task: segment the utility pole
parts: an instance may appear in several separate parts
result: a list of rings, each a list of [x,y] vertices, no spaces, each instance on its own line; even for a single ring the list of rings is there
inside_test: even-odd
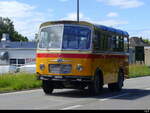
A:
[[[79,15],[79,0],[77,0],[77,21],[79,22],[80,21],[79,18],[80,18]]]

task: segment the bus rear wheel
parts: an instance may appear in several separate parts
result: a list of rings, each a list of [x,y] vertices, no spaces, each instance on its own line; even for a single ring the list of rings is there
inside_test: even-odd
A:
[[[108,84],[108,87],[110,91],[121,91],[124,84],[124,75],[123,71],[119,71],[118,76],[118,81],[119,82],[115,83]]]
[[[42,83],[42,87],[45,94],[48,95],[52,94],[52,93],[54,89],[53,83],[52,83],[49,81],[43,80]]]
[[[97,72],[94,77],[94,81],[89,84],[88,86],[88,90],[90,95],[96,95],[100,93],[102,91],[103,87],[103,80],[101,76],[99,74],[101,73]]]

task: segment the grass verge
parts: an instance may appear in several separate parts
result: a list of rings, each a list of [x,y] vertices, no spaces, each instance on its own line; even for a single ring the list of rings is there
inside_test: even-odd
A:
[[[36,78],[36,74],[22,73],[19,73],[15,74],[10,74],[0,75],[0,93],[5,92],[10,92],[14,91],[27,90],[31,89],[40,88],[42,84],[41,81],[37,80]],[[129,68],[129,78],[139,77],[146,76],[150,76],[150,67],[143,65],[130,65]]]
[[[41,81],[36,80],[36,75],[34,74],[23,73],[19,73],[17,74],[13,74],[9,75],[11,74],[0,75],[0,92],[4,92],[17,91],[29,89],[39,88],[41,85]]]
[[[129,78],[132,78],[146,76],[150,76],[150,67],[149,67],[145,65],[133,64],[129,66]]]

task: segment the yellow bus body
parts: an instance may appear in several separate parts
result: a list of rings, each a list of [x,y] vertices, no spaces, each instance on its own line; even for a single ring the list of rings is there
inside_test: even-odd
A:
[[[122,55],[103,54],[92,54],[92,52],[81,52],[69,51],[65,52],[59,51],[55,51],[37,50],[37,57],[36,61],[37,65],[36,68],[37,66],[36,72],[40,74],[41,75],[55,75],[60,76],[58,75],[69,76],[94,76],[94,74],[97,68],[101,69],[103,73],[104,80],[104,84],[110,83],[114,83],[117,81],[118,73],[119,69],[121,68],[124,70],[125,74],[125,76],[128,76],[128,56]],[[50,55],[55,54],[69,54],[73,56],[75,55],[73,54],[77,54],[82,57],[82,55],[88,55],[92,57],[86,58],[70,58],[60,57],[67,62],[60,63],[63,64],[70,64],[73,66],[72,69],[71,73],[65,74],[54,74],[49,72],[49,64],[61,64],[57,62],[58,57],[38,57],[38,54],[48,54]],[[80,72],[76,69],[78,64],[82,65],[83,67],[83,71]],[[40,64],[44,64],[45,66],[45,68],[42,72],[40,69]],[[95,58],[91,56],[95,56],[96,55],[101,57],[97,58]]]

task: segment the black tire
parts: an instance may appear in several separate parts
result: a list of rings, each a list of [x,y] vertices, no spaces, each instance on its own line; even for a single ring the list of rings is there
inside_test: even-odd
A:
[[[101,76],[99,71],[95,73],[94,80],[93,82],[89,83],[88,88],[89,94],[92,95],[96,95],[100,93],[102,91],[103,87],[103,81],[102,74]]]
[[[42,87],[45,94],[48,95],[52,94],[52,93],[54,89],[53,83],[50,81],[43,80],[42,83]]]
[[[108,84],[108,87],[110,91],[121,91],[124,84],[124,75],[123,71],[120,70],[118,74],[118,81],[119,82],[115,83]]]

